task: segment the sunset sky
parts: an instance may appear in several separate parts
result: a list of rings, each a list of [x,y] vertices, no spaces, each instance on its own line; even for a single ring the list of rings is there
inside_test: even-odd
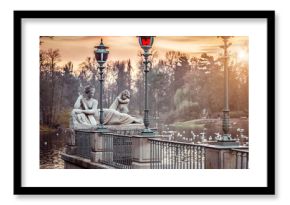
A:
[[[84,61],[88,57],[93,57],[94,46],[99,44],[102,37],[105,45],[109,47],[109,60],[115,61],[116,60],[126,60],[131,59],[133,67],[137,65],[138,53],[141,49],[138,43],[137,37],[127,36],[109,36],[105,37],[95,36],[56,36],[52,39],[48,38],[42,38],[41,41],[44,42],[40,45],[40,49],[45,50],[52,48],[53,49],[60,49],[61,61],[59,65],[65,64],[69,61],[73,61],[75,72],[78,68],[80,63]],[[165,58],[165,53],[172,50],[179,51],[186,53],[190,56],[194,56],[198,57],[205,52],[209,55],[216,56],[224,51],[219,47],[223,44],[222,39],[215,36],[157,36],[154,41],[153,49],[157,50],[159,59]],[[242,60],[247,61],[248,51],[248,36],[237,36],[229,40],[232,44],[229,50],[232,54],[236,54],[239,59]]]

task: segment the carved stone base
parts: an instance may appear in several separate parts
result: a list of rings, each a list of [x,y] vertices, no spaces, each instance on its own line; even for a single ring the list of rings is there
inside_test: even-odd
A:
[[[132,162],[132,169],[150,169],[150,162],[142,162],[144,163],[136,162]]]
[[[64,161],[64,168],[67,169],[114,169],[116,168],[112,167],[99,163],[93,162],[92,163],[90,159],[88,159],[81,157],[73,155],[69,155],[65,153],[61,153],[61,157]]]
[[[69,145],[74,146],[75,144],[75,133],[74,129],[70,128],[66,129],[65,129],[64,133],[66,141],[66,144]]]
[[[76,148],[76,146],[66,145],[65,148],[65,153],[71,155],[76,155],[77,146]]]
[[[101,161],[102,161],[102,152],[93,152],[92,150],[91,154],[91,158],[90,158],[92,162],[97,162],[97,163]]]

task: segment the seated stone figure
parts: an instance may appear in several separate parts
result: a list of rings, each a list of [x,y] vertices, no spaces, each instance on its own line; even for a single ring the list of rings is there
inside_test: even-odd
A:
[[[129,111],[128,106],[130,99],[130,92],[127,90],[125,90],[123,91],[119,94],[115,100],[109,108],[110,109],[116,110],[122,113],[128,113]]]
[[[96,126],[99,121],[99,109],[97,109],[98,103],[97,99],[92,98],[95,92],[95,90],[92,86],[88,86],[85,88],[85,92],[84,96],[80,95],[75,103],[74,108],[71,114],[71,127],[75,128],[80,127],[87,126],[92,127]],[[136,123],[142,123],[142,120],[131,116],[125,113],[119,112],[118,110],[114,109],[105,109],[107,108],[103,109],[104,113],[104,124],[107,125],[118,125]],[[122,108],[117,108],[124,111],[124,108],[120,107]],[[114,105],[109,108],[114,108]]]
[[[95,89],[91,86],[86,86],[88,87],[85,87],[84,95],[79,95],[79,96],[74,105],[74,109],[73,109],[71,114],[72,118],[72,124],[75,125],[79,124],[86,125],[93,125],[93,126],[97,125],[97,121],[96,121],[95,117],[98,111],[97,107],[99,102],[95,99],[93,97],[95,93]]]

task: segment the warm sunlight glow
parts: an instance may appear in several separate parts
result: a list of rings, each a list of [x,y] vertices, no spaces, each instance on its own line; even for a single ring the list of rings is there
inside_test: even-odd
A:
[[[41,40],[42,42],[40,46],[41,50],[56,49],[60,49],[61,59],[58,65],[64,65],[70,61],[74,64],[75,71],[79,70],[79,65],[88,57],[94,58],[93,54],[94,46],[98,45],[102,37],[105,45],[109,47],[109,61],[121,61],[130,59],[133,67],[138,67],[138,62],[140,58],[138,55],[142,50],[135,36],[81,36],[54,36],[53,38],[43,37]],[[214,36],[156,36],[154,42],[152,49],[157,51],[159,59],[165,58],[165,53],[173,50],[182,52],[187,54],[190,56],[200,57],[202,53],[207,53],[208,55],[216,57],[217,52],[223,52],[220,47],[223,43],[221,39]],[[230,40],[232,44],[228,51],[237,52],[238,61],[246,62],[247,60],[248,37],[244,36],[236,36]],[[144,44],[149,44],[150,42],[145,41]]]
[[[247,61],[248,59],[248,53],[246,51],[242,50],[241,49],[238,53],[238,57],[237,55],[238,59],[238,61],[241,61],[239,62],[243,61]]]

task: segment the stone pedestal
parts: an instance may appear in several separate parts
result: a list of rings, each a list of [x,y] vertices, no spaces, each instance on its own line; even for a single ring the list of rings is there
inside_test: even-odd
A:
[[[94,134],[92,134],[90,139],[91,149],[91,158],[90,158],[92,162],[100,162],[102,159],[102,148],[103,136],[102,138],[101,133],[94,132]]]
[[[76,153],[76,149],[77,149],[76,145],[75,132],[73,129],[69,128],[67,130],[66,128],[64,132],[65,136],[66,145],[65,148],[65,153],[69,154],[70,155],[75,155]]]
[[[205,148],[205,160],[206,158],[205,165],[205,169],[234,169],[239,168],[237,157],[237,155],[231,150],[234,149],[241,148],[241,146],[226,146],[228,147],[215,145],[210,145]]]
[[[107,137],[102,135],[104,133],[109,133],[110,131],[106,129],[107,130],[96,130],[91,136],[91,143],[90,141],[91,147],[91,161],[94,162],[101,162],[103,159],[104,161],[103,157],[105,152],[109,152],[108,151],[106,148],[108,147],[108,140],[104,139]],[[112,154],[111,154],[112,156],[114,155]],[[106,146],[105,144],[106,142]]]
[[[132,143],[132,168],[135,169],[150,169],[150,144],[148,140],[148,138],[153,137],[155,136],[146,136],[140,135],[138,136],[134,136],[132,140],[133,140]]]
[[[100,163],[102,159],[102,152],[100,151],[96,151],[98,152],[91,151],[90,161],[91,160],[93,162]]]
[[[129,125],[112,125],[106,126],[106,133],[102,130],[97,130],[96,128],[80,129],[70,130],[66,142],[65,154],[63,158],[68,168],[73,168],[74,164],[78,167],[87,168],[83,163],[88,163],[87,160],[92,163],[102,164],[107,167],[111,166],[121,168],[115,165],[119,163],[122,168],[129,166],[136,169],[150,169],[150,144],[147,137],[155,137],[153,136],[144,136],[140,135],[142,130],[144,129],[144,125],[140,124],[131,124]],[[127,148],[125,147],[129,146],[129,153],[124,152],[124,156],[118,156],[118,146]],[[126,163],[124,163],[117,160],[122,160],[125,155]],[[110,132],[122,136],[120,137],[111,135]],[[132,164],[126,164],[129,161],[132,159]],[[119,139],[123,139],[126,141],[121,141],[119,143]],[[114,154],[114,149],[117,149]]]
[[[65,147],[65,151],[63,151],[67,154],[72,155],[76,155],[76,153],[77,147],[75,146],[70,145],[66,145]]]
[[[65,135],[66,145],[74,146],[76,142],[75,135],[75,130],[70,128],[66,129],[65,129],[64,133]]]

